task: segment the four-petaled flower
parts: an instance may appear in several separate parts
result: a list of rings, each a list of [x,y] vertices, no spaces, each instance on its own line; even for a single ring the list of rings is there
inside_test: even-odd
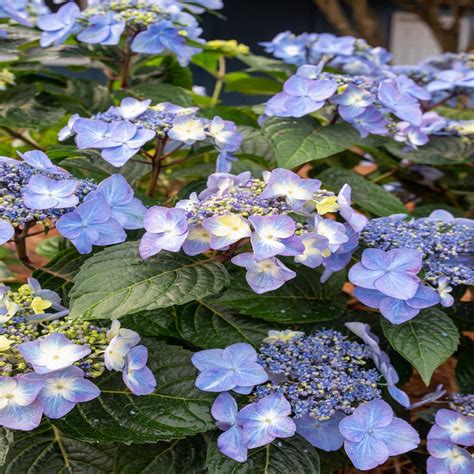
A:
[[[28,342],[22,343],[17,347],[23,357],[34,369],[37,374],[45,374],[66,368],[90,354],[91,350],[88,345],[81,345],[72,343],[67,337],[60,333],[54,333],[43,338]]]
[[[394,417],[393,411],[387,403],[381,400],[373,400],[359,406],[353,413],[342,420],[339,425],[339,429],[344,439],[344,449],[356,468],[362,470],[372,469],[386,462],[389,457],[405,453],[416,448],[420,441],[418,434],[407,422],[399,418]]]
[[[56,180],[40,175],[34,175],[23,189],[22,194],[23,200],[26,206],[31,209],[51,209],[72,208],[78,204],[79,198],[74,194],[77,188],[78,181],[71,179]]]
[[[262,383],[268,380],[268,376],[264,369],[257,362],[257,353],[249,344],[243,343],[237,343],[229,346],[225,349],[211,349],[198,352],[193,355],[192,360],[193,365],[201,372],[197,378],[196,385],[198,389],[208,392],[221,392],[233,390],[239,393],[248,394],[255,385]]]
[[[212,216],[206,219],[201,224],[210,235],[210,248],[218,250],[223,249],[232,244],[237,242],[242,239],[251,236],[251,229],[246,219],[239,215],[238,214],[228,214]]]
[[[156,380],[151,370],[146,366],[148,358],[148,352],[146,347],[142,345],[132,348],[126,355],[122,374],[124,382],[131,392],[137,395],[147,395],[153,392],[156,386]]]

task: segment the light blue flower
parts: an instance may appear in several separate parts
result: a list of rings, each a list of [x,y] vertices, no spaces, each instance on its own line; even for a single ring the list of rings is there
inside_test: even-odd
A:
[[[13,377],[8,377],[0,376],[0,425],[5,428],[29,431],[34,429],[39,426],[42,416],[42,408],[37,398],[45,383],[34,374],[26,374]]]
[[[79,203],[79,198],[74,194],[79,183],[73,179],[55,180],[46,176],[38,175],[33,175],[28,183],[22,190],[22,195],[25,206],[31,209],[56,209],[71,208],[75,206]]]
[[[87,200],[81,204],[73,211],[64,215],[57,221],[56,226],[61,235],[70,240],[81,254],[91,253],[93,244],[102,246],[111,245],[125,241],[127,237],[121,225],[112,216],[112,211],[103,198],[96,198]]]
[[[13,226],[8,221],[1,219],[0,220],[0,245],[6,242],[11,239],[14,235],[15,232]]]
[[[132,51],[138,53],[157,54],[162,53],[167,50],[176,54],[178,61],[181,66],[186,66],[193,55],[202,50],[187,45],[186,40],[172,23],[168,21],[161,21],[161,22],[150,25],[148,29],[137,34],[133,40],[131,46]]]
[[[429,83],[427,86],[428,91],[433,92],[448,90],[448,91],[457,87],[474,88],[474,71],[470,70],[463,70],[462,68],[456,69],[453,68],[439,72],[435,75],[435,80]]]
[[[225,432],[219,435],[217,442],[218,447],[221,452],[232,459],[238,462],[244,462],[247,460],[248,450],[243,438],[243,431],[242,427],[238,425],[236,419],[238,411],[237,403],[229,393],[225,392],[219,395],[215,400],[211,409],[211,413],[216,422],[216,426]]]
[[[371,348],[372,354],[372,358],[376,367],[384,377],[387,383],[387,388],[393,399],[394,399],[401,405],[407,409],[410,405],[410,401],[407,394],[396,386],[399,381],[399,376],[392,364],[391,364],[389,356],[379,347],[379,338],[371,332],[371,327],[367,324],[355,322],[344,323],[347,328],[359,337]]]
[[[81,345],[72,343],[67,337],[60,333],[54,333],[42,338],[33,341],[22,343],[17,347],[23,357],[34,369],[37,374],[45,374],[66,368],[90,354],[91,350],[88,345]]]
[[[277,168],[270,173],[266,186],[259,197],[262,199],[268,199],[276,197],[284,197],[291,206],[296,210],[301,209],[307,201],[313,199],[315,193],[320,187],[320,181],[315,179],[304,179],[291,171],[285,169]]]
[[[353,284],[366,289],[377,290],[387,296],[398,299],[407,300],[414,297],[419,287],[420,280],[416,275],[421,270],[422,264],[422,253],[411,249],[394,249],[386,252],[380,249],[365,249],[362,255],[361,262],[354,265],[349,272],[349,279]]]
[[[67,171],[53,164],[52,162],[44,152],[37,150],[34,150],[23,153],[17,152],[20,157],[29,165],[34,168],[45,173],[70,175]]]
[[[288,31],[279,33],[271,42],[265,42],[259,43],[264,47],[266,52],[271,53],[277,58],[281,59],[286,63],[299,65],[305,62],[306,54],[306,38],[303,34],[297,37]]]
[[[109,123],[100,120],[84,118],[77,118],[72,125],[72,129],[76,134],[76,143],[79,149],[94,148],[102,148],[115,146],[116,142],[112,139],[111,134],[112,129]]]
[[[208,177],[207,182],[206,189],[199,194],[199,199],[203,200],[208,197],[214,194],[221,196],[221,195],[228,194],[236,190],[240,186],[248,182],[251,177],[251,171],[241,172],[239,175],[234,175],[227,173],[213,173]]]
[[[355,46],[356,39],[352,36],[338,36],[328,33],[322,33],[317,36],[317,39],[312,46],[312,50],[313,50],[319,53],[331,56],[332,55],[341,55],[348,56],[353,54]]]
[[[64,5],[55,13],[45,15],[38,18],[37,25],[43,32],[40,39],[40,45],[43,47],[47,47],[51,45],[60,45],[66,40],[69,35],[77,31],[78,26],[76,20],[80,13],[79,7],[73,2],[69,2]]]
[[[28,17],[28,13],[25,8],[27,6],[27,2],[22,0],[2,0],[2,4],[0,6],[0,18],[7,18],[11,19],[24,26],[29,27],[33,27],[33,24],[29,21]]]
[[[123,380],[125,384],[133,394],[140,396],[152,393],[156,387],[156,380],[151,370],[146,365],[148,358],[148,352],[145,346],[140,345],[132,348],[127,354],[125,358],[125,364],[123,370]]]
[[[210,235],[206,229],[202,225],[198,224],[191,224],[189,227],[189,232],[185,241],[182,246],[183,252],[190,256],[194,256],[205,252],[210,249],[210,243],[211,239]]]
[[[124,177],[118,174],[114,174],[100,183],[95,191],[90,192],[86,197],[85,201],[99,197],[103,197],[111,209],[113,218],[125,229],[138,229],[143,228],[143,218],[146,212],[146,208],[139,199],[135,198],[133,188],[129,185]]]
[[[440,302],[440,298],[436,291],[429,287],[420,283],[413,297],[405,300],[389,297],[377,290],[372,290],[356,287],[354,291],[355,296],[364,304],[369,307],[380,310],[382,315],[393,324],[400,324],[409,320],[417,316],[422,309],[434,306]]]
[[[417,433],[405,420],[394,417],[393,411],[387,403],[381,400],[373,400],[359,406],[353,413],[342,420],[339,425],[340,431],[344,438],[344,449],[356,468],[362,470],[372,469],[386,462],[389,457],[399,455],[415,449],[421,441]]]
[[[468,450],[460,447],[455,444],[443,439],[428,439],[427,448],[430,455],[427,461],[427,474],[472,474],[474,471],[474,459]]]
[[[429,142],[429,135],[434,134],[444,128],[447,124],[447,120],[440,116],[435,112],[431,111],[423,114],[420,124],[416,126],[404,121],[397,123],[397,132],[395,135],[395,140],[408,143],[414,147],[421,146]]]
[[[295,420],[296,426],[296,433],[301,436],[313,446],[324,451],[338,451],[343,445],[344,439],[339,430],[339,423],[346,415],[339,411],[328,420],[324,421],[317,420],[307,415],[304,416]]]
[[[233,390],[239,393],[249,393],[254,386],[262,383],[268,381],[268,376],[265,371],[257,361],[257,354],[253,347],[245,343],[237,343],[229,346],[225,349],[211,349],[198,352],[193,355],[192,360],[193,365],[201,372],[196,380],[196,387],[203,391],[210,392],[221,392]]]
[[[310,268],[315,268],[321,265],[324,257],[327,257],[330,253],[328,239],[313,232],[302,234],[301,238],[304,248],[300,255],[295,256],[294,262],[300,263]]]
[[[137,153],[144,144],[153,139],[156,133],[152,130],[137,127],[133,124],[127,121],[123,121],[110,124],[108,128],[109,143],[97,148],[105,148],[101,154],[102,158],[115,167],[121,167],[133,156]]]
[[[263,446],[268,444],[277,438],[285,438],[292,437],[296,431],[296,425],[291,416],[291,405],[282,394],[272,394],[246,406],[237,414],[236,420],[242,426],[244,442],[249,449]]]
[[[43,375],[44,386],[38,396],[38,400],[41,404],[44,414],[50,418],[55,419],[61,418],[71,411],[77,403],[86,402],[97,398],[100,394],[99,388],[92,382],[84,378],[84,373],[78,366],[71,366],[64,369]]]
[[[348,184],[344,184],[338,194],[337,199],[337,204],[339,208],[339,212],[341,215],[352,228],[356,232],[361,232],[368,223],[368,219],[361,214],[353,210],[351,206],[351,188]]]
[[[251,236],[251,230],[248,221],[240,215],[230,213],[226,214],[213,216],[206,219],[201,224],[210,235],[210,248],[217,250],[223,249],[230,245],[239,241],[240,240]]]
[[[58,136],[58,140],[62,142],[63,141],[73,136],[74,134],[74,130],[73,128],[76,121],[80,118],[79,114],[73,114],[68,120],[67,124],[59,131]]]
[[[350,84],[343,90],[342,94],[335,95],[331,98],[331,102],[339,105],[338,110],[339,113],[344,120],[349,121],[353,118],[361,114],[374,102],[375,98],[371,92],[351,84]]]
[[[106,333],[109,343],[104,352],[104,359],[105,367],[109,370],[123,371],[126,363],[126,358],[133,347],[137,346],[140,340],[139,334],[132,330],[121,327],[119,320],[113,320],[110,330]]]
[[[408,122],[414,125],[420,125],[422,118],[422,113],[419,102],[415,98],[401,92],[393,80],[390,79],[380,82],[378,90],[378,97],[381,103],[399,118]]]
[[[280,261],[277,258],[273,257],[257,261],[252,253],[242,253],[232,258],[231,262],[238,266],[246,268],[246,280],[254,292],[259,294],[278,289],[287,281],[296,277],[296,273],[288,268]]]
[[[342,224],[330,219],[325,219],[320,217],[317,214],[314,218],[314,230],[318,235],[327,239],[328,243],[328,247],[331,252],[335,252],[345,243],[349,241],[349,237],[346,233],[346,227]]]
[[[191,145],[198,141],[206,140],[206,134],[204,128],[204,122],[192,115],[184,115],[182,116],[177,116],[173,122],[172,126],[168,132],[168,136],[173,140],[180,141],[187,145]]]
[[[254,231],[251,236],[251,240],[255,260],[261,260],[269,258],[279,254],[284,255],[286,249],[285,240],[293,236],[296,229],[295,223],[291,217],[282,215],[277,216],[252,216],[248,218],[254,229]]]
[[[470,446],[474,446],[474,417],[463,415],[450,409],[441,409],[436,412],[435,420],[435,424],[431,429],[427,437],[428,440],[435,439],[440,439],[447,440],[452,443],[470,447]]]
[[[186,217],[186,213],[183,209],[175,208],[168,208],[160,206],[154,206],[146,211],[144,218],[144,225],[146,232],[141,240],[139,249],[141,257],[145,259],[157,254],[162,250],[167,250],[173,252],[178,252],[188,235],[188,225]]]
[[[127,120],[135,119],[136,118],[146,111],[151,103],[151,99],[140,101],[134,98],[128,97],[123,99],[118,107],[113,107],[111,110],[112,113],[117,116]]]
[[[108,11],[105,15],[95,15],[88,18],[88,26],[77,35],[77,39],[80,41],[93,44],[110,45],[116,45],[120,42],[120,37],[124,30],[126,25],[124,21],[116,20],[112,11]]]
[[[366,137],[370,134],[382,135],[382,136],[390,134],[387,127],[388,122],[381,111],[374,106],[369,106],[363,113],[351,119],[350,122],[359,132],[362,138]]]
[[[441,305],[444,307],[451,307],[454,303],[454,297],[450,294],[453,289],[449,284],[449,280],[445,277],[441,277],[438,281],[438,285],[437,289],[439,296]]]

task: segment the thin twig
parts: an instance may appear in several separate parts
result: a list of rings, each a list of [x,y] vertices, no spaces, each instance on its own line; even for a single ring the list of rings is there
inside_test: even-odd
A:
[[[24,142],[37,149],[44,152],[45,150],[44,148],[35,141],[29,137],[25,136],[21,133],[11,129],[11,128],[2,125],[1,129],[2,129],[6,132],[12,137],[23,141]]]

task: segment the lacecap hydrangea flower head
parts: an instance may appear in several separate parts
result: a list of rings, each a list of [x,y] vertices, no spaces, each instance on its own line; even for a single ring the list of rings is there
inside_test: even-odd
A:
[[[104,160],[116,167],[121,167],[152,140],[163,142],[163,153],[171,153],[175,150],[201,143],[213,145],[219,152],[216,168],[218,172],[230,172],[233,158],[232,154],[241,146],[242,136],[233,122],[225,120],[217,116],[210,120],[196,116],[198,107],[183,107],[169,103],[162,103],[151,106],[151,100],[140,101],[133,98],[124,98],[120,105],[88,118],[83,118],[73,114],[66,127],[59,132],[59,140],[62,141],[74,135],[78,149],[99,149]],[[156,145],[153,141],[153,148],[156,149]]]
[[[27,431],[34,429],[40,424],[43,415],[53,419],[61,418],[71,411],[77,403],[82,403],[98,398],[101,389],[92,381],[98,378],[107,370],[120,371],[126,387],[135,395],[147,395],[154,390],[156,383],[154,376],[147,366],[147,349],[139,344],[140,338],[136,332],[120,327],[119,321],[114,321],[110,329],[96,326],[89,322],[69,321],[65,319],[69,311],[61,305],[59,296],[51,290],[42,289],[36,280],[30,279],[15,292],[4,286],[0,286],[0,426]]]
[[[407,422],[395,416],[389,404],[381,400],[383,379],[390,385],[398,381],[397,375],[387,356],[378,345],[378,341],[368,327],[357,328],[359,323],[350,323],[364,340],[364,344],[349,340],[339,332],[332,330],[321,330],[309,336],[300,331],[271,331],[258,352],[248,344],[238,343],[223,349],[204,350],[193,355],[192,362],[199,371],[195,386],[206,392],[220,392],[213,405],[211,412],[221,433],[217,441],[218,447],[223,454],[239,462],[246,462],[250,449],[267,445],[278,438],[288,438],[298,434],[320,450],[335,451],[343,447],[356,468],[366,470],[382,464],[391,456],[408,452],[419,444],[418,434]],[[240,408],[230,391],[250,396],[249,403]],[[409,401],[405,394],[404,405],[408,407]]]
[[[202,12],[206,9],[222,9],[222,2],[210,0],[199,0],[186,2],[171,0],[104,0],[94,3],[81,12],[78,6],[71,1],[60,7],[57,12],[41,16],[36,23],[43,32],[40,41],[41,46],[61,45],[72,34],[81,42],[90,44],[117,45],[123,40],[132,53],[159,54],[174,54],[181,65],[186,66],[193,55],[202,50],[194,44],[204,43],[200,36],[202,31],[194,14]]]
[[[263,179],[252,178],[249,171],[236,176],[225,173],[215,173],[209,177],[206,189],[198,195],[192,194],[190,199],[178,202],[174,208],[155,206],[148,210],[144,218],[145,233],[140,243],[140,255],[146,260],[164,250],[176,252],[181,249],[188,255],[192,256],[211,251],[224,259],[231,259],[234,264],[245,268],[247,282],[257,294],[277,289],[297,274],[281,261],[279,257],[291,257],[297,263],[313,268],[323,265],[326,269],[326,278],[334,271],[340,270],[350,261],[352,252],[357,245],[357,236],[366,224],[366,218],[352,209],[350,205],[350,187],[346,184],[337,195],[321,188],[320,180],[305,179],[286,169],[276,169],[271,172],[265,172]],[[321,215],[339,213],[345,224]]]
[[[383,316],[394,324],[399,324],[414,318],[422,309],[439,304],[446,307],[454,305],[454,299],[451,293],[454,287],[461,285],[472,285],[474,281],[474,262],[473,258],[474,224],[471,219],[456,218],[446,211],[438,210],[431,213],[428,217],[416,219],[407,219],[405,215],[397,215],[371,220],[361,233],[361,243],[368,248],[363,251],[361,261],[352,267],[349,273],[349,279],[355,286],[355,296],[363,303],[372,308],[379,309]]]
[[[88,180],[76,179],[67,171],[53,164],[44,152],[36,150],[21,154],[23,161],[0,157],[0,184],[2,192],[0,199],[0,243],[4,243],[14,237],[23,239],[28,236],[28,229],[37,224],[43,225],[45,229],[57,228],[61,235],[70,240],[81,253],[89,253],[94,245],[109,245],[125,241],[127,237],[125,230],[142,228],[146,208],[134,195],[134,191],[121,175],[113,175],[96,185]]]

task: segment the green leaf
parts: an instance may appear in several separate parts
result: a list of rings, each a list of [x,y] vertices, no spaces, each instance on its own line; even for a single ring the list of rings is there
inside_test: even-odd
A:
[[[148,81],[131,88],[129,91],[132,95],[141,100],[148,99],[152,99],[153,105],[162,102],[168,102],[185,107],[193,106],[191,95],[186,89],[168,84],[166,84],[156,81]]]
[[[417,369],[424,383],[428,386],[434,370],[454,353],[459,343],[459,332],[450,318],[443,312],[437,309],[432,308],[421,311],[415,318],[400,325],[393,325],[384,319],[380,322],[384,333],[391,346]]]
[[[91,444],[68,437],[61,433],[56,427],[52,427],[44,422],[38,429],[30,432],[15,431],[13,444],[9,447],[4,467],[4,474],[31,473],[39,473],[58,474],[67,472],[74,473],[103,474],[113,472],[114,461],[116,447],[112,445]]]
[[[251,155],[263,158],[271,164],[275,164],[275,157],[272,146],[268,138],[263,135],[261,129],[247,126],[239,126],[238,129],[243,136],[243,141],[240,148],[237,150],[236,154],[240,154]]]
[[[362,208],[377,216],[387,216],[398,213],[406,213],[407,211],[403,204],[397,197],[371,181],[349,170],[341,168],[328,168],[317,176],[325,185],[336,192],[346,183],[350,185],[352,189],[352,200]]]
[[[167,308],[161,308],[150,311],[145,311],[126,316],[122,320],[123,327],[134,330],[139,333],[141,337],[173,337],[180,338],[179,334],[176,328],[176,307],[174,306]]]
[[[474,349],[474,342],[468,338],[463,338],[458,355],[455,371],[456,379],[461,393],[474,393],[474,362],[472,356]]]
[[[212,300],[189,303],[187,306],[177,308],[177,314],[176,325],[181,337],[194,345],[205,349],[219,347],[225,347],[231,344],[239,342],[245,342],[256,346],[260,344],[267,335],[269,329],[275,329],[274,325],[252,319],[247,316],[241,316],[233,314],[230,310],[218,305]]]
[[[253,77],[246,73],[242,72],[234,72],[226,75],[224,80],[225,84],[225,92],[237,92],[250,95],[273,95],[281,91],[282,85],[278,82],[271,79],[260,77]]]
[[[361,141],[359,134],[354,128],[345,123],[326,126],[321,126],[313,117],[306,117],[301,119],[285,118],[272,118],[265,121],[262,128],[264,136],[268,138],[272,145],[278,165],[285,168],[293,168],[314,160],[319,160],[343,151]]]
[[[461,137],[432,137],[427,144],[415,150],[406,149],[403,145],[393,141],[386,143],[385,146],[391,153],[400,158],[409,160],[415,163],[440,166],[445,165],[453,165],[465,163],[472,163],[474,160],[474,142]]]
[[[299,266],[297,270],[297,277],[287,282],[280,289],[262,294],[255,294],[249,287],[243,277],[233,279],[231,288],[227,289],[223,294],[215,300],[216,303],[252,317],[284,324],[326,321],[335,319],[342,315],[346,308],[345,299],[339,294],[344,282],[344,272],[340,272],[333,275],[325,285],[319,282],[321,271]]]
[[[195,437],[181,440],[176,440],[170,443],[161,442],[156,444],[150,444],[145,447],[137,444],[129,446],[121,446],[118,450],[114,474],[189,474],[199,472],[204,472],[204,466],[206,449],[204,441],[200,435]]]
[[[194,385],[197,373],[191,362],[192,353],[180,347],[145,339],[149,352],[148,365],[157,379],[157,389],[149,396],[134,396],[126,388],[119,374],[109,377],[101,377],[97,383],[102,392],[98,399],[78,405],[69,415],[62,419],[53,421],[64,434],[84,441],[95,442],[147,443],[182,438],[210,430],[215,426],[209,413],[213,397],[196,389]]]
[[[142,311],[172,306],[176,304],[182,304],[217,293],[228,283],[228,273],[222,264],[210,259],[193,258],[180,254],[163,252],[147,260],[142,260],[138,253],[138,242],[128,242],[123,244],[107,248],[88,259],[75,278],[75,283],[71,293],[70,318],[91,319],[114,319]]]
[[[443,116],[456,120],[474,120],[474,111],[467,109],[461,109],[463,110],[443,106],[436,108],[436,112]]]
[[[275,72],[284,73],[285,76],[291,74],[295,72],[295,66],[287,64],[279,60],[270,58],[264,56],[260,56],[251,54],[246,54],[244,55],[239,55],[236,57],[241,61],[250,67],[246,70],[252,72],[266,72],[270,73]]]
[[[51,259],[54,257],[64,248],[65,240],[62,236],[54,236],[53,237],[47,238],[43,240],[37,245],[35,250],[37,254],[45,257]]]
[[[268,445],[263,447],[250,450],[247,462],[243,463],[236,462],[224,455],[218,449],[215,435],[209,442],[207,456],[207,466],[209,474],[286,474],[290,472],[309,474],[320,474],[320,462],[317,450],[302,438],[297,435],[295,437],[284,439],[279,439]]]

